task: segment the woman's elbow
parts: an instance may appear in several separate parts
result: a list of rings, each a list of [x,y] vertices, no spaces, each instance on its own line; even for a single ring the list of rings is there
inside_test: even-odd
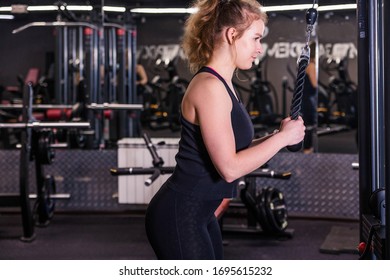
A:
[[[224,169],[219,171],[220,175],[224,181],[228,182],[226,183],[231,183],[241,177],[233,170]]]

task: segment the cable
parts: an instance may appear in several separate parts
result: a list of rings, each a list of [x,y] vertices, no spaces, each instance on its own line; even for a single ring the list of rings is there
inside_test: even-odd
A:
[[[313,1],[313,7],[308,9],[306,12],[306,22],[307,26],[306,31],[306,43],[302,50],[301,54],[298,60],[298,68],[297,77],[294,90],[293,97],[290,109],[290,116],[292,120],[297,120],[300,114],[301,108],[302,99],[304,87],[304,81],[306,74],[306,69],[310,59],[310,50],[309,43],[310,39],[317,17],[317,11],[314,7],[315,5],[315,1]],[[287,146],[287,149],[291,152],[296,152],[302,149],[303,141],[295,145]]]

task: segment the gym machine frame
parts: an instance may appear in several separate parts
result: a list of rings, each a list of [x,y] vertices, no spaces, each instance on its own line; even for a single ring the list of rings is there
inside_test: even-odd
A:
[[[55,45],[56,49],[55,54],[55,88],[54,95],[56,104],[74,104],[76,101],[76,95],[70,96],[69,92],[76,93],[76,88],[74,82],[75,76],[69,77],[69,72],[75,72],[74,70],[78,68],[80,75],[80,79],[86,79],[91,82],[88,89],[95,93],[99,88],[95,88],[95,81],[98,77],[98,70],[97,62],[92,59],[94,57],[98,57],[92,38],[87,36],[93,33],[89,30],[94,30],[98,31],[99,27],[93,24],[82,22],[70,22],[62,21],[59,17],[59,20],[54,22],[32,22],[13,30],[12,34],[17,34],[33,27],[54,27],[56,31],[56,38]],[[93,65],[89,70],[84,61],[84,57]],[[87,51],[84,51],[83,44],[83,36],[92,41],[86,41],[85,45]],[[77,47],[78,51],[79,59],[77,59]],[[84,33],[83,32],[83,28],[86,29]],[[96,68],[97,70],[92,70],[92,68]],[[91,71],[91,73],[86,72]]]
[[[105,99],[109,102],[118,102],[121,104],[133,104],[138,103],[136,89],[136,32],[136,28],[131,25],[120,25],[112,23],[104,23],[103,27],[108,38],[105,41],[106,49],[105,65],[108,65],[108,75],[104,77],[111,77],[111,83],[107,82]],[[139,136],[140,132],[138,131],[137,124],[134,119],[127,116],[126,112],[122,111],[117,116],[118,121],[117,128],[117,138],[134,137]],[[116,80],[118,81],[118,85],[116,89],[114,85]],[[143,109],[143,105],[139,108]]]
[[[77,103],[77,86],[75,82],[77,78],[85,84],[86,94],[85,104],[102,104],[119,103],[114,109],[122,109],[116,116],[117,120],[113,132],[117,139],[137,136],[138,130],[138,123],[125,112],[125,110],[142,110],[144,106],[138,106],[136,95],[136,78],[135,71],[136,63],[135,59],[136,53],[136,30],[134,26],[126,23],[120,24],[109,23],[91,24],[87,22],[71,22],[63,21],[60,12],[55,22],[33,22],[13,30],[13,35],[32,27],[56,27],[55,76],[55,105],[63,104],[68,105]],[[88,112],[88,119],[94,132],[94,146],[99,146],[103,140],[103,122],[102,111],[96,110]],[[104,87],[105,91],[103,97],[101,82],[101,65],[107,65],[104,69],[106,73]],[[128,104],[137,105],[132,107],[124,105]],[[102,19],[105,16],[102,10]],[[124,104],[118,108],[119,104]],[[107,107],[103,109],[113,109]]]
[[[106,103],[98,104],[96,103],[86,104],[83,102],[79,102],[73,105],[49,104],[36,104],[31,106],[32,110],[36,110],[38,111],[54,109],[61,110],[71,110],[73,115],[74,111],[75,112],[80,115],[87,115],[94,112],[99,112],[107,110],[114,111],[130,111],[143,110],[143,104],[128,104]],[[74,129],[68,132],[68,137],[70,144],[70,148],[83,148],[84,146],[88,146],[88,144],[81,145],[81,143],[75,143],[81,141],[80,139],[87,135],[91,134],[91,129],[86,130]],[[12,104],[8,105],[0,105],[0,110],[10,111],[9,110],[15,111],[19,111],[23,109],[23,105],[19,104]],[[18,128],[24,127],[22,124],[13,124],[11,128]],[[92,133],[96,133],[93,129]],[[94,145],[90,144],[89,146]]]
[[[359,194],[360,242],[359,247],[360,259],[390,259],[390,211],[388,206],[390,202],[390,194],[388,190],[390,181],[390,96],[389,68],[385,66],[390,63],[389,51],[390,47],[389,24],[390,5],[388,1],[380,0],[369,1],[365,0],[357,0],[358,34],[358,98],[359,110],[358,121],[359,127],[358,131],[359,155]]]
[[[39,122],[34,120],[32,113],[32,109],[33,91],[32,84],[28,83],[25,88],[23,97],[22,118],[22,123],[0,123],[0,129],[7,128],[21,129],[20,169],[19,170],[19,194],[2,194],[0,197],[0,205],[4,207],[9,207],[20,206],[21,210],[23,230],[22,241],[30,242],[35,239],[34,227],[34,223],[44,225],[48,223],[54,209],[52,203],[50,195],[50,189],[54,183],[50,178],[45,182],[42,164],[49,164],[54,156],[51,149],[50,136],[49,130],[55,128],[86,128],[91,125],[87,122]],[[29,178],[29,163],[34,158],[36,162],[37,196],[37,214],[38,220],[36,221],[30,205]]]

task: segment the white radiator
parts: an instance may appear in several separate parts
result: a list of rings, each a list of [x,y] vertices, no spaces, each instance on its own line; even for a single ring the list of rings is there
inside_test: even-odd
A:
[[[150,186],[145,186],[145,180],[151,176],[149,175],[124,175],[118,176],[118,202],[122,204],[148,204],[154,195],[169,176],[171,175],[169,174],[159,176]],[[127,138],[118,141],[118,167],[153,167],[152,158],[143,138]],[[178,150],[178,146],[179,138],[151,138],[151,141],[156,147],[158,155],[164,160],[164,166],[175,166],[175,156]],[[162,145],[157,144],[162,142],[166,143]]]

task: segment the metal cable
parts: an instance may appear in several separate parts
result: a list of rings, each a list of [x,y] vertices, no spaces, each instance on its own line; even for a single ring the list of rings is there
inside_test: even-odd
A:
[[[306,21],[307,25],[306,32],[306,43],[302,50],[301,54],[298,60],[298,68],[297,77],[294,90],[292,102],[290,109],[290,118],[293,120],[297,120],[300,114],[303,94],[306,71],[310,58],[310,49],[309,44],[311,33],[317,18],[317,11],[314,7],[315,1],[313,3],[313,7],[306,11]],[[303,141],[295,145],[287,146],[287,149],[292,152],[296,152],[302,149]]]

